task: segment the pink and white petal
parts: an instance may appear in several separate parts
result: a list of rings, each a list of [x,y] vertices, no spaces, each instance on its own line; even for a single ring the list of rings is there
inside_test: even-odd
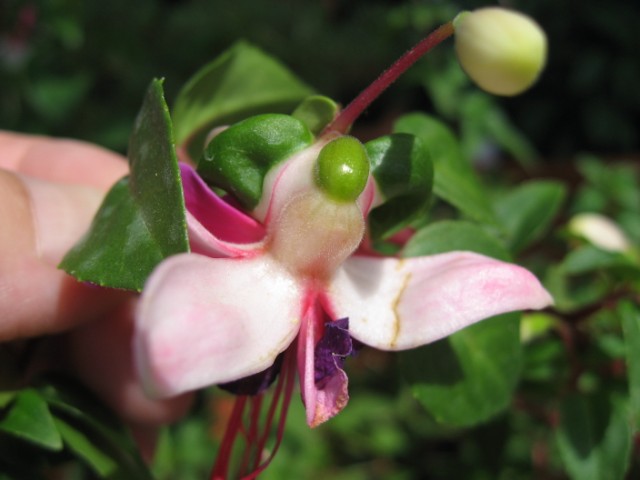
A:
[[[358,198],[357,203],[364,216],[367,216],[371,209],[383,203],[383,198],[378,188],[373,175],[370,174],[366,185],[363,191]]]
[[[291,275],[266,255],[252,259],[215,259],[193,254],[183,254],[167,258],[151,275],[142,293],[136,317],[136,329],[134,337],[134,349],[139,376],[148,392],[155,397],[166,397],[214,384],[229,382],[264,370],[273,363],[277,355],[286,349],[298,333],[301,308],[301,287]]]
[[[315,188],[313,177],[314,166],[321,149],[329,142],[330,138],[315,143],[294,155],[287,160],[272,168],[264,178],[262,198],[251,214],[266,225],[273,219],[277,219],[284,206],[299,193]]]
[[[262,254],[264,250],[264,241],[253,243],[234,243],[224,241],[214,235],[206,228],[187,210],[187,226],[190,248],[193,253],[215,258],[250,258]]]
[[[344,264],[332,283],[329,292],[335,314],[339,317],[349,317],[350,333],[359,341],[382,350],[402,350],[412,348],[438,340],[483,319],[506,312],[529,309],[542,309],[552,304],[553,300],[534,275],[524,268],[470,252],[451,252],[430,256],[399,259],[392,258],[352,257]]]
[[[278,218],[281,211],[293,198],[302,193],[311,189],[317,188],[314,179],[314,171],[317,158],[320,152],[325,145],[335,138],[330,136],[320,139],[309,147],[297,153],[285,162],[271,169],[265,177],[263,185],[263,192],[261,200],[252,212],[253,216],[267,225],[273,220]],[[371,208],[383,202],[382,198],[371,174],[366,186],[357,201],[357,203],[365,218]]]
[[[328,420],[337,414],[345,407],[349,400],[348,389],[348,379],[346,374],[342,369],[337,370],[322,388],[318,388],[315,381],[315,348],[321,336],[324,322],[323,313],[318,301],[307,302],[308,306],[305,310],[298,338],[297,352],[299,373],[302,399],[305,406],[308,425],[313,428]]]
[[[236,244],[251,244],[261,241],[265,235],[265,229],[262,224],[239,209],[239,207],[232,204],[230,199],[223,199],[214,193],[211,189],[200,177],[190,165],[180,163],[180,169],[187,211],[191,214],[201,227],[210,232],[212,236],[221,241]]]

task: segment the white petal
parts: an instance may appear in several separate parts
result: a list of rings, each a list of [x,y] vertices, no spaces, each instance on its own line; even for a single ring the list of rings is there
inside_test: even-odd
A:
[[[384,350],[402,350],[433,342],[478,321],[505,312],[526,309],[540,309],[552,304],[552,299],[533,274],[521,267],[469,252],[452,252],[438,255],[403,259],[363,257],[352,257],[342,266],[330,287],[330,295],[337,318],[348,317],[351,335],[365,344]]]
[[[153,272],[143,291],[137,316],[134,346],[138,371],[149,393],[158,396],[168,396],[214,384],[228,382],[262,371],[271,365],[278,354],[286,349],[298,333],[301,313],[301,289],[296,280],[266,255],[251,259],[214,259],[193,254],[185,254],[168,258]]]

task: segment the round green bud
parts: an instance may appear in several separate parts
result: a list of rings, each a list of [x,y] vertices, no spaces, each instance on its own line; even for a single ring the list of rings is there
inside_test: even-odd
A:
[[[342,136],[325,145],[320,152],[316,162],[315,171],[315,181],[318,187],[323,191],[333,200],[337,202],[354,202],[365,188],[369,174],[370,163],[364,147],[356,138],[348,136]]]
[[[497,7],[488,7],[469,12],[462,12],[453,20],[455,31],[455,48],[460,64],[473,81],[486,91],[493,94],[509,96],[519,94],[528,88],[536,81],[546,62],[547,42],[544,32],[531,18],[520,13]]]

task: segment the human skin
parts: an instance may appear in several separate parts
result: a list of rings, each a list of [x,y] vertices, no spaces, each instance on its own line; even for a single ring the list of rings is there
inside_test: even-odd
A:
[[[130,293],[80,283],[56,267],[65,253],[87,229],[95,212],[109,187],[128,172],[128,165],[123,157],[97,146],[78,141],[26,135],[0,131],[0,343],[40,338],[37,363],[48,368],[62,369],[77,377],[96,393],[130,425],[147,457],[151,455],[154,433],[158,425],[174,421],[185,413],[191,402],[191,394],[161,401],[148,399],[138,383],[134,369],[130,347],[136,296]]]

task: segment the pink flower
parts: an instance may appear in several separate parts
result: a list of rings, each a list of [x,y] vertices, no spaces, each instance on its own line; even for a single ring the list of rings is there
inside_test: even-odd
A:
[[[157,396],[169,396],[215,384],[227,384],[268,370],[283,351],[291,358],[295,357],[309,426],[316,426],[338,413],[348,403],[347,378],[341,363],[351,352],[351,339],[381,350],[405,350],[433,342],[478,321],[508,311],[545,308],[553,300],[531,273],[518,266],[466,251],[403,259],[365,255],[357,250],[365,235],[367,213],[381,201],[374,179],[369,173],[364,187],[353,201],[334,201],[314,180],[314,167],[325,140],[306,149],[271,170],[265,178],[262,199],[250,216],[218,196],[185,164],[181,168],[192,253],[169,257],[154,270],[143,291],[136,322],[135,351],[139,372],[149,392]]]

